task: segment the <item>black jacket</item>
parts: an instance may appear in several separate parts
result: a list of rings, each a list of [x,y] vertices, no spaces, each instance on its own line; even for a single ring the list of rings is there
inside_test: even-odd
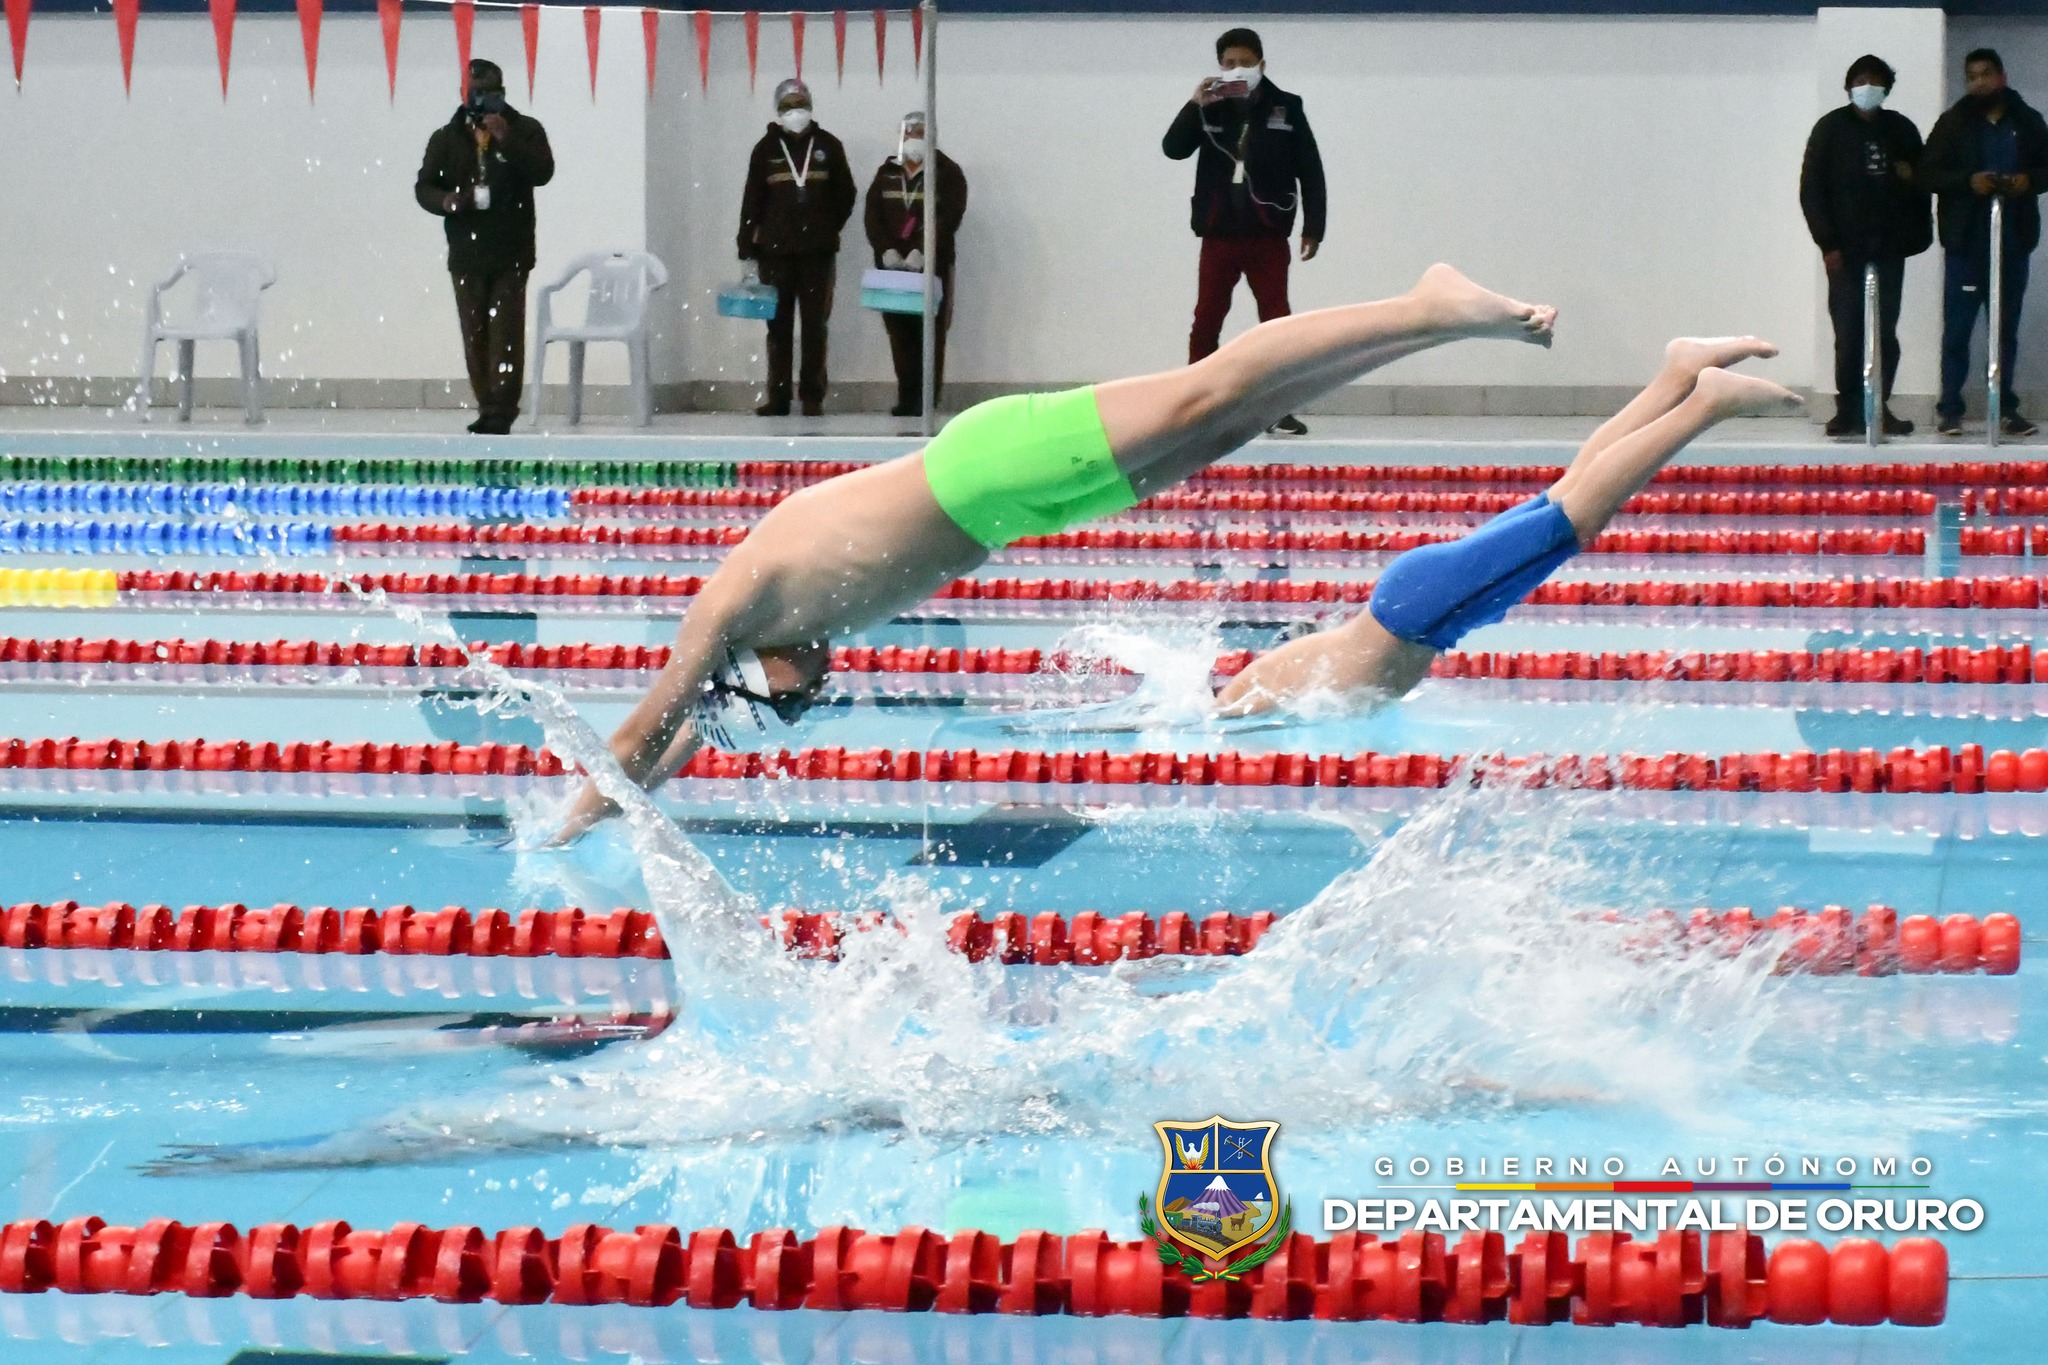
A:
[[[865,197],[864,228],[878,268],[883,252],[892,249],[902,253],[924,249],[924,171],[907,182],[903,165],[893,156],[880,166]],[[938,167],[938,251],[935,269],[941,274],[950,274],[955,264],[955,237],[967,207],[968,185],[958,165],[942,151],[936,154]]]
[[[1162,141],[1164,153],[1175,161],[1198,155],[1195,187],[1191,202],[1191,227],[1197,236],[1286,238],[1292,231],[1297,203],[1302,211],[1302,236],[1316,241],[1324,240],[1327,203],[1323,166],[1300,98],[1263,79],[1248,100],[1222,99],[1205,107],[1191,100],[1182,108]],[[1239,160],[1246,166],[1246,183],[1234,183]]]
[[[1882,109],[1866,121],[1852,105],[1846,104],[1822,116],[1813,128],[1805,152],[1800,181],[1800,202],[1813,239],[1823,253],[1839,251],[1855,262],[1912,256],[1929,248],[1933,234],[1930,198],[1926,191],[1898,173],[1897,166],[1916,167],[1923,151],[1918,129],[1904,114]]]
[[[1986,169],[1981,137],[1991,126],[1975,102],[1966,96],[1942,115],[1929,135],[1918,178],[1923,188],[1938,195],[1940,239],[1946,250],[1988,254],[1990,198],[1975,194],[1969,183],[1973,173]],[[2005,91],[2006,118],[2011,119],[2017,134],[2019,171],[2031,178],[2031,193],[2006,197],[2005,226],[2007,248],[2030,253],[2038,244],[2042,233],[2038,197],[2048,186],[2048,123],[2014,91]]]
[[[773,122],[752,150],[742,202],[737,244],[741,260],[763,255],[837,253],[843,229],[852,212],[857,194],[841,142],[815,124],[799,137],[791,137]],[[804,184],[799,188],[792,167],[807,167]]]
[[[508,107],[502,114],[508,125],[508,137],[479,150],[464,109],[459,107],[452,119],[430,136],[416,183],[416,198],[423,209],[444,218],[450,271],[519,269],[531,271],[536,260],[534,189],[551,181],[556,166],[543,124]],[[480,210],[469,206],[470,194],[478,182],[490,186],[490,208]],[[452,214],[443,207],[446,195],[460,191],[463,200]]]

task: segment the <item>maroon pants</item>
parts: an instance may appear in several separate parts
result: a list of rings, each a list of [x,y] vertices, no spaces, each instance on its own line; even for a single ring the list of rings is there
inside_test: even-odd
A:
[[[1189,344],[1190,364],[1201,360],[1218,349],[1221,332],[1237,282],[1242,277],[1249,282],[1261,322],[1290,314],[1287,287],[1290,254],[1288,239],[1277,237],[1203,237],[1200,256],[1198,292]]]

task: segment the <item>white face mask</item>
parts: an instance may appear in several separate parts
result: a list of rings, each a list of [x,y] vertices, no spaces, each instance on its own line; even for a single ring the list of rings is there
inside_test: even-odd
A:
[[[906,137],[901,140],[899,151],[899,160],[906,163],[922,163],[927,153],[927,140],[923,137]]]
[[[1246,85],[1248,95],[1256,91],[1262,78],[1263,71],[1261,66],[1255,66],[1235,68],[1226,67],[1221,70],[1221,79],[1226,82],[1243,81]]]
[[[801,106],[780,112],[778,121],[783,129],[793,135],[802,135],[812,124],[812,112]]]
[[[1865,112],[1875,111],[1883,106],[1889,92],[1885,87],[1871,84],[1861,84],[1850,89],[1848,93],[1852,103],[1856,108]]]

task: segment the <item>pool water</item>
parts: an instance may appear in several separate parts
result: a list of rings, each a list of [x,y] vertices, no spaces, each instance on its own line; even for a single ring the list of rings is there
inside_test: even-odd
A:
[[[0,949],[0,1023],[9,1033],[0,1138],[14,1218],[512,1226],[833,1227],[1137,1232],[1137,1200],[1160,1176],[1154,1120],[1219,1114],[1280,1121],[1276,1173],[1303,1229],[1321,1235],[1321,1202],[1426,1180],[1375,1172],[1375,1159],[1487,1158],[1621,1160],[1629,1179],[1754,1177],[1767,1160],[1929,1160],[1931,1195],[1983,1203],[1983,1228],[1945,1236],[1956,1278],[1944,1327],[1681,1329],[1042,1319],[397,1303],[0,1296],[6,1360],[226,1362],[244,1351],[371,1359],[816,1360],[2016,1361],[2036,1358],[2025,1327],[2048,1319],[2042,1106],[2048,1002],[2033,936],[2017,976],[1777,976],[1768,957],[1650,952],[1616,922],[1659,908],[1892,905],[1901,915],[2012,912],[2034,933],[2033,891],[2048,878],[2048,796],[1222,788],[675,780],[643,811],[562,852],[531,848],[574,789],[568,778],[391,779],[0,770],[0,902],[657,909],[673,960],[347,958]],[[1144,675],[1029,675],[955,687],[837,677],[829,704],[764,747],[1452,754],[2042,748],[2048,685],[1433,680],[1395,708],[1220,727],[1198,705],[1219,652],[1270,645],[1302,609],[1047,603],[1013,611],[940,601],[851,643],[1084,651]],[[620,720],[645,679],[547,672],[442,675],[143,668],[126,675],[0,664],[7,736],[546,744],[572,759]],[[0,608],[0,636],[55,638],[665,643],[677,602],[470,604],[375,596],[317,603],[124,595],[111,605]],[[2045,643],[2035,610],[1524,608],[1465,642],[1465,650],[1783,650]],[[947,919],[959,912],[1277,912],[1280,926],[1248,956],[1057,968],[970,963],[946,947]],[[881,913],[895,930],[851,934],[838,962],[792,959],[754,918],[792,908]],[[1677,556],[1588,556],[1573,574],[1810,577],[1840,563]],[[1072,577],[1196,577],[1189,558],[1154,553],[1027,570]],[[9,554],[9,566],[218,567],[211,554],[155,559],[73,549]],[[1378,559],[1203,567],[1226,578],[1370,578]],[[618,555],[528,572],[697,572]],[[1855,573],[1920,576],[1940,554],[1857,559]],[[1351,452],[1350,459],[1443,463],[1443,449]],[[347,568],[431,570],[387,546]]]

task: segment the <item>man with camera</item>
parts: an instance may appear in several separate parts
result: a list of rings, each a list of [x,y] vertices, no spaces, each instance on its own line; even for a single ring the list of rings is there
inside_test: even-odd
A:
[[[1216,40],[1219,72],[1203,78],[1162,139],[1164,153],[1175,161],[1197,156],[1191,227],[1202,242],[1189,360],[1194,364],[1216,351],[1238,279],[1249,281],[1261,322],[1288,315],[1289,240],[1298,207],[1302,216],[1300,259],[1313,259],[1323,238],[1326,218],[1326,187],[1319,152],[1300,98],[1266,80],[1262,42],[1254,30],[1234,27]],[[1275,434],[1304,435],[1307,428],[1290,413],[1272,426]]]
[[[444,219],[448,257],[469,376],[480,415],[467,429],[476,434],[507,434],[518,415],[522,381],[526,284],[536,258],[533,190],[552,179],[555,164],[543,125],[508,105],[499,66],[475,59],[468,65],[468,94],[449,122],[431,134],[415,187],[420,207]]]
[[[2000,54],[1985,47],[1967,54],[1964,64],[1966,95],[1940,117],[1929,135],[1919,174],[1920,186],[1939,195],[1938,224],[1945,260],[1941,393],[1937,408],[1938,430],[1950,438],[1962,435],[1963,391],[1977,316],[1987,303],[1990,279],[1990,206],[1994,197],[2004,201],[2000,336],[1989,341],[2001,348],[2003,434],[2018,437],[2032,435],[2038,429],[2021,414],[2014,384],[2019,319],[2029,272],[2029,257],[2042,235],[2038,197],[2048,186],[2048,122],[2008,86]]]

